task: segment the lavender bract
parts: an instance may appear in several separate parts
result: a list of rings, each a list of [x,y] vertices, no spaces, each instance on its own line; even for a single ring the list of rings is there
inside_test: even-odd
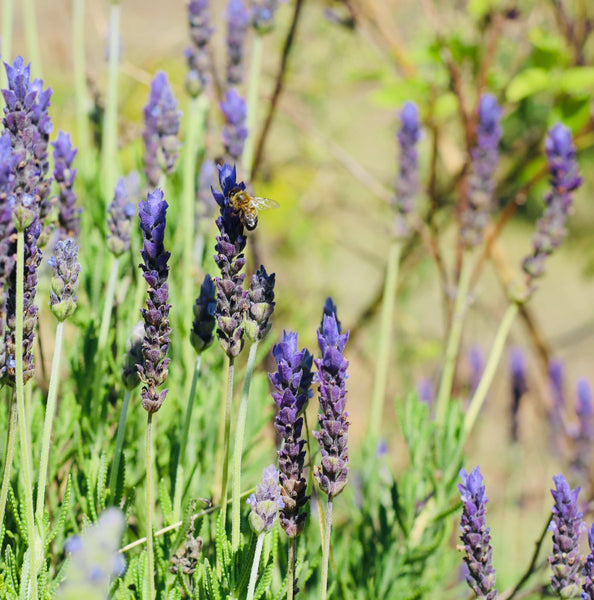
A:
[[[307,483],[304,472],[305,462],[305,440],[302,434],[303,422],[303,413],[312,394],[311,387],[313,376],[311,370],[314,357],[304,348],[298,351],[297,334],[285,331],[280,343],[274,346],[272,352],[277,365],[277,371],[269,374],[269,379],[274,389],[272,396],[278,408],[274,423],[275,428],[282,442],[278,451],[281,489],[284,506],[280,512],[280,523],[289,537],[294,537],[303,531],[306,517],[305,507],[309,498],[307,494]]]
[[[140,180],[138,173],[132,172],[126,177],[120,178],[115,186],[114,197],[107,210],[108,214],[107,222],[109,233],[107,239],[107,246],[114,256],[119,257],[130,249],[130,236],[132,225],[132,220],[136,213],[136,202],[140,195],[140,190],[139,186]]]
[[[177,110],[178,104],[173,94],[166,74],[160,71],[155,76],[151,84],[151,90],[148,104],[144,107],[144,116],[145,126],[143,137],[145,149],[144,156],[144,165],[146,178],[151,187],[157,186],[162,175],[171,174],[174,170],[176,161],[179,155],[179,149],[181,145],[177,137],[180,126],[181,112]]]
[[[216,321],[215,313],[216,311],[216,286],[209,274],[206,274],[202,284],[199,295],[195,302],[193,309],[194,318],[190,335],[191,342],[195,350],[199,354],[212,344],[214,338],[213,334]]]
[[[76,207],[77,197],[73,190],[74,183],[77,171],[71,167],[78,150],[72,147],[70,136],[61,130],[56,141],[51,143],[54,149],[53,155],[54,163],[54,179],[59,186],[58,201],[58,221],[61,239],[68,237],[78,238],[80,231],[80,214],[83,210]]]
[[[256,486],[255,492],[248,498],[247,502],[252,508],[249,518],[250,525],[253,531],[258,535],[271,531],[278,512],[284,505],[281,495],[281,489],[278,482],[279,478],[278,473],[274,465],[270,465],[263,471],[262,482]]]
[[[77,296],[79,281],[78,277],[80,270],[80,265],[78,262],[78,247],[73,239],[69,238],[65,240],[61,240],[56,243],[55,252],[48,262],[53,270],[53,276],[51,281],[50,300],[50,309],[59,321],[63,321],[71,315],[76,309],[78,296]]]
[[[320,445],[322,458],[320,467],[314,467],[314,474],[321,490],[331,499],[338,495],[346,486],[348,474],[348,415],[345,411],[346,403],[346,385],[348,361],[344,360],[343,353],[349,334],[340,334],[337,320],[335,315],[323,315],[322,326],[317,335],[322,358],[314,360],[317,370],[315,380],[319,385],[319,393],[320,413],[318,417],[321,430],[313,432]]]
[[[141,310],[145,325],[145,335],[142,349],[143,361],[138,367],[139,379],[143,383],[142,394],[142,405],[150,413],[157,412],[163,404],[168,390],[157,391],[157,387],[161,386],[167,377],[169,360],[167,356],[170,334],[168,297],[169,293],[167,281],[169,269],[167,262],[171,254],[165,250],[163,242],[165,233],[167,204],[160,189],[148,194],[146,201],[141,201],[139,207],[140,225],[144,241],[141,253],[144,263],[140,265],[145,279],[148,284],[147,308]]]
[[[459,475],[462,481],[458,486],[463,504],[463,509],[460,526],[461,532],[460,539],[464,547],[465,552],[464,561],[469,569],[465,579],[479,599],[494,600],[497,596],[497,591],[495,587],[495,570],[492,564],[492,548],[490,542],[490,529],[486,525],[486,504],[488,500],[483,482],[483,477],[478,466],[468,474],[464,468],[460,470]]]
[[[554,592],[561,598],[572,598],[579,592],[579,572],[580,568],[579,539],[580,533],[583,526],[582,514],[578,509],[577,501],[580,488],[571,490],[563,475],[559,474],[553,477],[556,488],[551,491],[554,499],[553,516],[549,529],[553,531],[553,548],[549,560],[553,574],[551,578],[551,586]]]
[[[247,116],[247,108],[245,102],[234,89],[229,89],[225,96],[225,100],[220,103],[220,107],[225,117],[226,122],[222,129],[222,138],[226,155],[230,157],[232,161],[238,162],[241,157],[248,134],[248,131],[245,125]]]
[[[225,16],[227,23],[227,36],[226,40],[227,48],[227,86],[240,85],[243,83],[244,73],[243,63],[244,57],[244,49],[250,18],[247,8],[243,0],[229,0]]]
[[[248,308],[245,317],[245,335],[253,342],[262,340],[266,335],[272,326],[271,317],[275,307],[274,296],[275,273],[268,275],[263,265],[261,265],[252,278],[247,294]]]
[[[210,61],[208,47],[211,36],[214,30],[211,25],[209,10],[209,0],[191,0],[188,5],[188,21],[190,30],[191,46],[184,51],[189,70],[186,79],[186,88],[191,97],[196,97],[204,91],[208,84],[210,77]]]

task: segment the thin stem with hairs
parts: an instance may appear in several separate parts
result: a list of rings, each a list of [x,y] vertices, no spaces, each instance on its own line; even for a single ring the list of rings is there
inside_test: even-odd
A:
[[[2,483],[2,487],[0,491],[0,545],[2,542],[3,528],[7,497],[10,484],[10,478],[16,440],[16,436],[18,425],[16,395],[14,391],[12,391],[9,410],[9,418],[3,477]]]
[[[321,575],[320,600],[326,600],[327,596],[327,589],[328,573],[330,550],[330,541],[331,533],[332,515],[333,501],[330,495],[328,499],[325,520],[324,536],[322,554],[322,571]]]
[[[266,534],[267,533],[263,532],[258,535],[250,576],[247,593],[246,600],[253,600],[257,579],[260,560],[262,552],[263,544]]]
[[[234,369],[234,358],[230,356],[227,360],[225,395],[224,404],[225,408],[224,413],[224,424],[223,441],[222,464],[221,491],[220,501],[222,513],[222,523],[224,528],[226,520],[226,509],[228,489],[229,454],[230,440],[231,418],[233,395]]]
[[[146,507],[147,513],[146,517],[147,525],[147,563],[146,582],[148,593],[148,599],[153,600],[155,596],[154,567],[153,534],[152,528],[153,522],[153,493],[152,489],[153,485],[152,480],[153,444],[152,439],[152,419],[153,413],[148,413],[146,436]]]

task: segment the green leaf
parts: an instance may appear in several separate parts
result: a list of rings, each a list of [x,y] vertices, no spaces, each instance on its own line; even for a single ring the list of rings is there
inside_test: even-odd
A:
[[[575,67],[565,69],[561,74],[558,81],[559,89],[562,91],[572,95],[581,95],[591,93],[594,89],[594,67]]]
[[[539,68],[529,68],[522,71],[515,76],[509,84],[506,93],[507,100],[511,102],[517,102],[525,98],[548,89],[552,88],[553,79],[547,70]]]
[[[159,498],[162,512],[164,517],[165,523],[169,524],[174,521],[173,511],[173,507],[171,499],[168,491],[168,487],[165,479],[161,479],[159,483]]]

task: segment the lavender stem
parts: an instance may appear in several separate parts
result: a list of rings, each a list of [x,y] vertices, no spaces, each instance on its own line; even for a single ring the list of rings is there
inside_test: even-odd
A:
[[[287,600],[294,600],[295,575],[296,553],[296,537],[291,537],[293,538],[289,538],[288,549],[288,583]]]
[[[2,486],[0,493],[0,546],[2,542],[2,532],[6,531],[3,529],[5,512],[12,465],[16,440],[16,434],[18,426],[17,417],[18,413],[15,393],[11,392],[11,396],[9,412],[9,419],[7,437],[7,444],[6,448]]]
[[[148,600],[154,600],[155,596],[154,571],[153,534],[152,530],[153,516],[152,466],[153,460],[152,425],[153,412],[148,412],[146,436],[146,492],[147,514],[146,518],[147,524],[147,564],[146,583],[148,587]]]
[[[328,496],[327,508],[326,512],[323,545],[322,564],[321,585],[320,600],[326,600],[327,596],[327,590],[328,570],[329,564],[330,544],[332,517],[333,500],[331,496]]]
[[[257,579],[259,565],[263,546],[264,539],[266,535],[265,531],[258,535],[256,547],[251,571],[250,576],[246,600],[253,600]]]
[[[227,365],[227,373],[224,404],[225,408],[224,415],[223,454],[222,459],[222,475],[220,503],[222,512],[222,521],[223,527],[225,526],[227,509],[228,482],[229,460],[230,435],[231,425],[231,418],[233,395],[234,371],[234,357],[229,357]]]

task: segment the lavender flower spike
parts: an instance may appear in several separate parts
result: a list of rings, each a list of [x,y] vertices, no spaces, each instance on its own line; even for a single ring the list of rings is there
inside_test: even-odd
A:
[[[315,380],[319,385],[320,414],[318,416],[321,430],[313,432],[321,447],[322,468],[314,467],[314,474],[322,492],[328,495],[329,500],[338,495],[345,487],[348,475],[348,415],[345,411],[346,401],[346,385],[348,361],[345,360],[342,354],[348,338],[348,333],[340,335],[336,317],[332,315],[324,315],[321,330],[318,330],[318,341],[322,358],[314,360],[317,370]]]
[[[221,234],[216,239],[214,258],[222,276],[215,278],[217,289],[217,334],[224,350],[230,358],[236,357],[242,350],[244,342],[243,314],[247,304],[247,294],[243,289],[244,273],[241,272],[246,262],[243,252],[246,245],[246,238],[243,225],[237,213],[229,204],[229,197],[232,192],[245,189],[245,182],[236,182],[236,169],[226,164],[218,167],[221,192],[211,190],[220,210],[220,216],[215,220]]]
[[[145,325],[145,335],[142,349],[143,361],[138,367],[139,378],[143,384],[142,393],[142,405],[150,413],[158,412],[165,399],[168,389],[158,392],[156,388],[164,383],[167,376],[169,360],[167,356],[170,334],[168,297],[169,293],[167,281],[169,268],[167,264],[170,254],[165,249],[163,244],[166,222],[166,212],[168,205],[160,189],[156,189],[153,193],[149,193],[146,201],[141,201],[139,207],[140,224],[144,242],[141,254],[144,262],[140,265],[145,279],[149,286],[147,302],[147,308],[141,310]]]
[[[274,15],[282,0],[253,0],[251,7],[251,21],[253,26],[260,35],[271,31],[274,25]]]
[[[478,112],[478,125],[476,135],[476,145],[471,152],[471,171],[468,184],[468,191],[467,204],[461,217],[461,236],[466,246],[471,248],[481,244],[483,231],[487,223],[492,209],[494,188],[493,176],[495,172],[499,158],[498,147],[502,132],[500,124],[501,110],[495,97],[489,94],[485,94],[480,97]]]
[[[578,509],[577,501],[580,488],[572,490],[562,474],[553,477],[556,489],[551,490],[554,500],[552,521],[549,527],[553,532],[553,549],[549,559],[553,574],[551,578],[551,586],[560,598],[571,598],[577,595],[579,588],[579,573],[580,567],[579,544],[579,537],[583,525],[582,514]]]
[[[190,338],[195,351],[199,354],[211,345],[213,341],[213,336],[216,320],[215,316],[216,306],[216,287],[210,275],[206,274],[200,289],[200,293],[194,304],[193,310],[194,318]]]
[[[518,441],[518,432],[519,426],[518,415],[521,399],[527,391],[526,374],[526,363],[524,353],[518,348],[512,348],[510,355],[511,387],[512,391],[511,420],[511,437],[512,441]]]
[[[272,326],[271,317],[275,306],[274,297],[275,273],[268,275],[262,264],[253,276],[247,295],[248,307],[245,317],[245,334],[252,342],[261,341],[266,335]]]
[[[243,0],[229,0],[225,16],[227,23],[227,86],[242,85],[244,75],[243,61],[244,59],[244,48],[250,19],[249,13]]]
[[[69,239],[57,241],[54,256],[49,259],[48,263],[53,269],[53,276],[51,281],[50,300],[50,309],[59,321],[63,321],[71,315],[76,310],[77,302],[77,294],[79,282],[78,277],[80,270],[80,265],[78,262],[78,248],[73,239]]]
[[[247,110],[245,102],[233,88],[227,91],[224,101],[220,103],[220,107],[225,117],[226,124],[222,127],[222,138],[226,155],[233,161],[238,162],[241,157],[248,134],[248,131],[245,125],[247,116]]]
[[[136,214],[136,202],[138,197],[140,197],[140,179],[138,173],[132,171],[127,177],[123,177],[119,179],[115,187],[114,197],[107,210],[108,214],[107,222],[109,233],[107,239],[107,246],[114,256],[119,257],[130,249],[130,235],[132,224],[132,219]]]
[[[400,148],[399,172],[395,184],[396,193],[393,203],[396,213],[394,228],[395,235],[399,238],[408,238],[412,232],[408,217],[414,210],[416,197],[418,193],[418,160],[416,147],[420,137],[420,126],[418,110],[415,104],[407,101],[400,112],[401,125],[397,136]]]
[[[582,573],[584,577],[584,581],[582,585],[582,589],[581,600],[594,600],[594,523],[588,532],[588,538],[590,553],[585,559]]]
[[[576,152],[570,130],[558,122],[550,131],[545,142],[545,147],[549,168],[551,189],[545,198],[545,210],[543,216],[538,220],[536,231],[533,237],[533,253],[523,261],[522,266],[528,277],[528,284],[543,274],[546,257],[559,247],[566,235],[565,223],[572,206],[573,199],[572,194],[580,185],[582,180],[578,173],[578,167],[576,159]]]
[[[497,596],[497,591],[495,587],[495,571],[492,565],[492,548],[490,542],[490,530],[486,525],[486,504],[488,500],[479,467],[478,466],[468,474],[464,468],[460,470],[459,475],[462,481],[458,486],[463,504],[463,510],[460,527],[462,533],[460,537],[465,551],[464,561],[469,569],[465,579],[479,599],[494,600]]]
[[[191,97],[196,97],[202,93],[208,84],[210,77],[210,62],[208,45],[213,32],[209,12],[209,0],[191,0],[188,5],[188,19],[190,31],[191,45],[184,51],[189,70],[186,79],[186,88]]]
[[[309,498],[306,493],[307,483],[304,472],[305,460],[305,440],[302,434],[303,422],[303,413],[312,394],[311,387],[313,376],[311,371],[313,358],[306,348],[298,350],[297,334],[285,331],[280,343],[274,346],[272,352],[277,365],[277,372],[269,374],[269,379],[274,389],[272,396],[278,408],[278,412],[273,425],[281,439],[280,449],[278,450],[281,490],[284,506],[280,512],[280,524],[291,539],[302,532],[305,525],[306,513],[304,509]]]
[[[577,381],[576,388],[576,414],[579,420],[579,424],[575,441],[575,458],[572,465],[579,471],[588,473],[592,461],[591,456],[594,440],[594,408],[592,400],[592,391],[588,380],[582,378]]]
[[[145,129],[143,135],[145,149],[144,156],[145,173],[150,186],[154,187],[158,185],[160,177],[164,174],[171,174],[174,170],[176,161],[179,155],[180,142],[177,137],[180,126],[181,112],[177,110],[178,104],[173,94],[166,73],[159,71],[151,83],[151,90],[148,104],[144,108]]]
[[[284,503],[281,497],[281,490],[278,481],[278,473],[274,465],[270,465],[264,470],[261,484],[256,485],[255,493],[252,493],[247,502],[252,508],[249,518],[250,525],[253,531],[257,535],[271,531],[279,509],[284,508]]]
[[[79,238],[80,230],[80,214],[82,209],[76,207],[77,197],[73,190],[76,173],[76,169],[72,169],[72,164],[78,150],[72,147],[70,136],[61,130],[56,141],[52,142],[54,163],[54,178],[59,187],[58,200],[58,220],[61,240],[67,237]]]

